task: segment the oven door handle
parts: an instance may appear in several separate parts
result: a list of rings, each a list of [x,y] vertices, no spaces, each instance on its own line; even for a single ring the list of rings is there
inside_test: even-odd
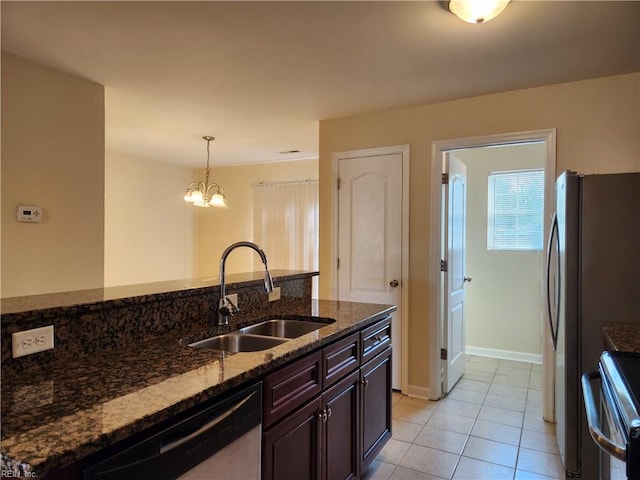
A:
[[[585,373],[582,377],[582,387],[585,407],[590,435],[599,448],[614,457],[622,461],[626,461],[626,448],[616,443],[604,435],[599,426],[600,424],[595,397],[591,386],[591,382],[596,379],[601,379],[601,375],[598,370],[593,372]]]

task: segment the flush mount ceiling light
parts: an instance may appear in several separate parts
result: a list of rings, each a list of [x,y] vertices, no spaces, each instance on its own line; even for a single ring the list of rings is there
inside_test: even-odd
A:
[[[494,18],[502,12],[510,0],[451,0],[449,3],[449,10],[465,22],[472,23],[484,23]]]
[[[211,136],[204,136],[203,139],[207,141],[207,161],[205,181],[195,182],[191,183],[185,193],[184,197],[185,201],[189,202],[198,207],[207,207],[212,206],[217,207],[228,208],[226,197],[221,186],[216,183],[209,184],[210,166],[210,144],[215,138]]]

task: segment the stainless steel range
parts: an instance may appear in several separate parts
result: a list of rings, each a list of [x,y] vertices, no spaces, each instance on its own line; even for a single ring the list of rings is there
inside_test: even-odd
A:
[[[589,429],[592,439],[600,447],[600,467],[599,478],[608,480],[627,479],[640,479],[640,404],[637,399],[640,394],[640,354],[623,352],[603,352],[600,358],[599,370],[584,374],[582,378],[582,385]],[[592,388],[592,383],[600,379],[600,394]],[[598,412],[598,402],[601,406]]]

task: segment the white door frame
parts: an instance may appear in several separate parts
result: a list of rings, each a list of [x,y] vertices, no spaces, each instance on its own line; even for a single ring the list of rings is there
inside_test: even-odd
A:
[[[333,244],[332,249],[331,296],[333,300],[338,300],[338,273],[337,268],[339,229],[339,193],[337,188],[339,171],[339,161],[344,159],[397,154],[402,154],[403,174],[402,185],[403,191],[402,206],[402,269],[401,284],[402,288],[401,305],[401,344],[402,348],[401,363],[401,391],[406,393],[408,384],[408,324],[409,302],[409,181],[410,148],[409,144],[332,153],[332,192]]]
[[[431,158],[430,234],[429,281],[430,286],[429,305],[429,398],[436,400],[442,396],[440,351],[442,347],[441,319],[442,315],[442,293],[440,263],[441,259],[442,217],[442,182],[443,164],[442,159],[445,152],[457,149],[529,142],[534,141],[544,141],[546,145],[544,232],[548,232],[552,214],[555,210],[556,146],[556,128],[548,129],[464,138],[433,142]],[[553,419],[553,377],[555,365],[555,359],[546,322],[543,322],[543,365],[544,415],[546,419]]]

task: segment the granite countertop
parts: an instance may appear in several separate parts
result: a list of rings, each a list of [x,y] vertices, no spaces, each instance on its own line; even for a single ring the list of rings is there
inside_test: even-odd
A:
[[[92,308],[108,308],[114,304],[138,303],[152,300],[157,297],[178,296],[191,293],[195,290],[212,288],[219,285],[219,277],[203,277],[205,278],[173,280],[139,284],[118,286],[24,296],[0,298],[0,307],[3,314],[31,314],[37,311],[46,311],[49,316],[57,315],[63,308],[65,313],[71,308],[83,309]],[[264,272],[250,272],[226,275],[226,284],[237,287],[257,281],[264,281]],[[274,279],[285,276],[291,278],[298,276],[317,275],[317,272],[290,270],[271,270],[271,274]]]
[[[618,322],[607,322],[602,324],[602,329],[608,349],[615,351],[635,352],[640,354],[640,324],[634,324]]]
[[[318,300],[312,303],[312,315],[333,319],[337,322],[267,350],[247,353],[233,353],[185,347],[174,335],[166,335],[138,345],[137,349],[121,348],[67,362],[54,363],[47,369],[25,378],[18,372],[2,373],[2,438],[1,445],[3,465],[35,473],[40,477],[55,469],[63,467],[158,423],[245,382],[258,379],[271,369],[373,322],[395,310],[394,306]]]

